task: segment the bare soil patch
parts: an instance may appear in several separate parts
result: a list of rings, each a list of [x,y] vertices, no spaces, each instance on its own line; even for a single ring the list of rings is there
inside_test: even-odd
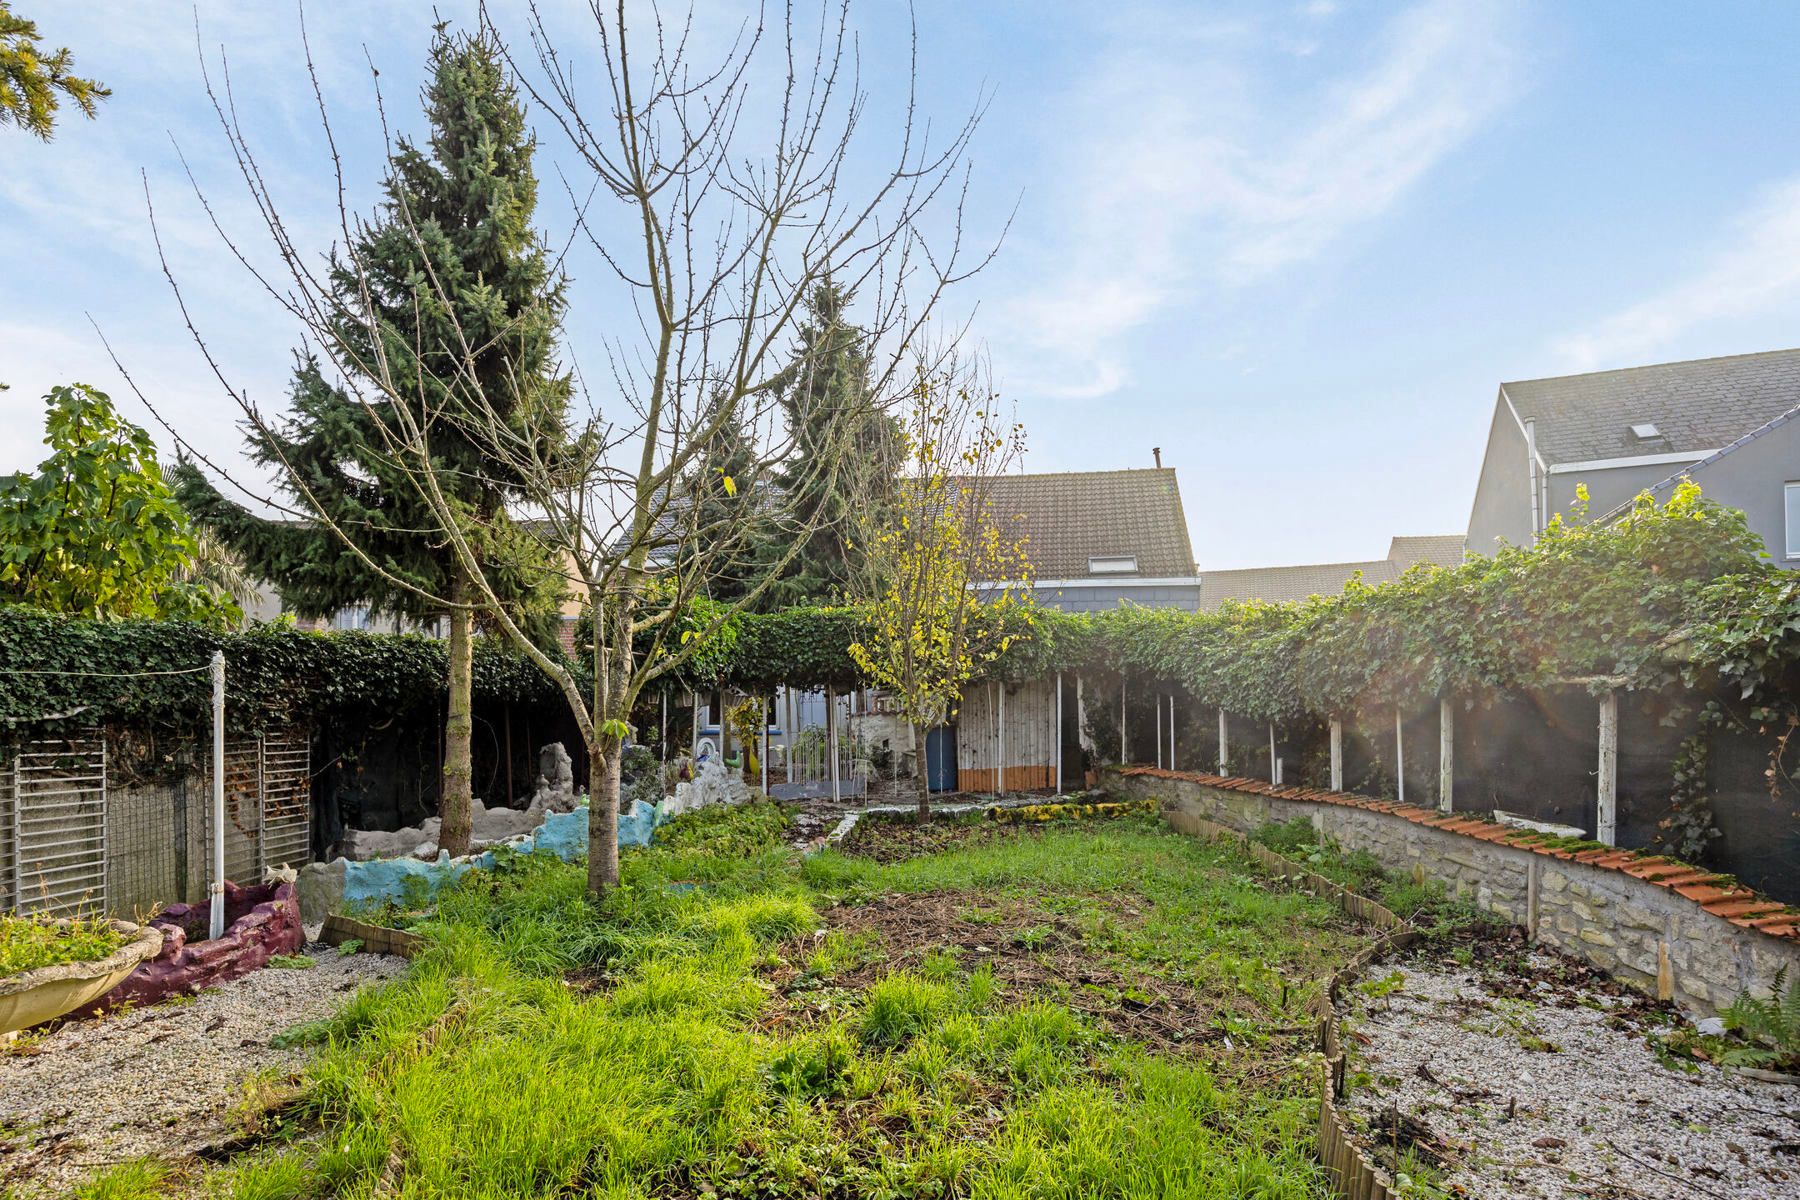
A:
[[[1169,980],[1132,970],[1103,948],[1094,945],[1080,926],[1065,916],[1044,911],[1021,899],[987,897],[959,890],[885,895],[865,904],[839,906],[824,913],[830,927],[865,949],[855,965],[822,982],[808,977],[803,969],[814,939],[799,939],[785,947],[781,963],[765,973],[780,998],[770,1022],[815,1019],[830,1012],[840,990],[861,991],[892,971],[922,969],[931,955],[952,955],[963,969],[989,968],[1003,991],[1017,998],[1041,993],[1091,1017],[1116,1037],[1139,1042],[1155,1052],[1173,1054],[1213,1047],[1234,1049],[1224,1018],[1230,1015],[1260,1022],[1268,1017],[1243,993],[1210,996]],[[1135,897],[1102,901],[1118,922],[1138,921],[1148,901]],[[1274,1030],[1278,1036],[1306,1037],[1310,1027]]]
[[[908,816],[897,817],[885,814],[871,814],[863,817],[837,845],[842,852],[886,864],[993,842],[1002,838],[1021,836],[1041,836],[1041,831],[1034,829],[1021,831],[983,817],[947,817],[921,823]]]

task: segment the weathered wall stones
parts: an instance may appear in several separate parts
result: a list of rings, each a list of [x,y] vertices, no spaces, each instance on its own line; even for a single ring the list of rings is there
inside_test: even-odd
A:
[[[1800,977],[1800,941],[1739,926],[1671,890],[1614,868],[1570,861],[1412,821],[1396,815],[1340,804],[1269,796],[1170,776],[1108,773],[1107,787],[1124,798],[1159,800],[1172,827],[1192,831],[1191,817],[1211,820],[1247,832],[1269,822],[1305,818],[1348,851],[1367,851],[1392,872],[1419,872],[1502,919],[1524,926],[1533,937],[1589,961],[1619,978],[1701,1014],[1715,1013],[1747,988],[1766,992],[1780,967]]]

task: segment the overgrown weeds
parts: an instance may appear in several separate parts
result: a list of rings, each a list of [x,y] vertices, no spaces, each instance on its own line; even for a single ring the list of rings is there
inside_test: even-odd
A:
[[[302,1035],[319,1046],[305,1107],[312,1132],[215,1170],[202,1184],[209,1197],[829,1197],[1318,1197],[1325,1193],[1310,1152],[1315,1080],[1294,1027],[1312,976],[1360,936],[1320,900],[1264,887],[1245,859],[1135,818],[1010,835],[885,865],[831,851],[797,863],[779,809],[758,807],[684,817],[659,846],[624,858],[622,886],[598,906],[585,897],[580,867],[521,857],[443,893],[419,928],[431,943],[402,980],[358,994],[336,1018]],[[1105,1018],[1179,994],[1207,1017],[1204,1054],[1169,1049]],[[860,917],[930,893],[958,922],[916,942]],[[1011,971],[1000,946],[1018,963],[1042,955],[1055,971]]]
[[[104,959],[125,944],[128,938],[102,919],[81,918],[58,920],[34,916],[0,915],[0,978],[47,966]]]

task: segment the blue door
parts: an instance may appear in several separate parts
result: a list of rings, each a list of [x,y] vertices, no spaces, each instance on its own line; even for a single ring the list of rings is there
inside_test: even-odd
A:
[[[939,726],[928,731],[926,739],[928,789],[932,792],[952,792],[956,790],[957,777],[955,728],[951,726]]]

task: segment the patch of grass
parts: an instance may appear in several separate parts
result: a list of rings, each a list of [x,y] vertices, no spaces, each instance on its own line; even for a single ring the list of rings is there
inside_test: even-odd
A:
[[[1321,836],[1308,819],[1303,817],[1286,822],[1265,824],[1251,835],[1252,839],[1341,886],[1383,904],[1396,915],[1435,936],[1446,936],[1475,923],[1492,923],[1494,919],[1478,911],[1473,905],[1452,896],[1436,881],[1411,878],[1386,871],[1374,856],[1365,851],[1345,851],[1332,838]]]
[[[266,964],[269,968],[280,969],[295,969],[299,970],[312,969],[317,965],[315,959],[305,954],[292,954],[288,955],[272,955]]]
[[[167,1188],[174,1178],[174,1172],[169,1164],[153,1159],[145,1158],[122,1163],[109,1168],[75,1188],[71,1194],[72,1200],[157,1200],[168,1195]]]
[[[1250,1197],[1287,1200],[1324,1196],[1323,1174],[1309,1156],[1317,1078],[1287,1047],[1268,1054],[1256,1044],[1300,1009],[1307,979],[1343,956],[1357,937],[1329,904],[1262,884],[1247,860],[1135,817],[1015,832],[887,866],[827,851],[801,864],[786,845],[786,817],[772,806],[695,814],[651,848],[624,856],[621,886],[598,905],[585,897],[582,868],[523,856],[441,893],[420,929],[429,943],[402,979],[358,993],[335,1018],[280,1034],[292,1044],[319,1044],[304,1108],[315,1136],[261,1150],[205,1179],[207,1196],[238,1200],[464,1195],[490,1198],[625,1197]],[[931,890],[957,892],[946,907],[1029,906],[1031,954],[1080,952],[1144,977],[1201,989],[1242,1010],[1219,1016],[1238,1049],[1160,1055],[1069,1004],[1079,980],[1057,989],[1017,990],[999,980],[979,946],[942,944],[904,969],[884,969],[880,944],[827,927],[835,906]]]
[[[875,984],[868,992],[860,1030],[861,1039],[865,1044],[875,1046],[899,1046],[933,1026],[953,1006],[953,992],[944,984],[902,972],[893,974]]]
[[[0,977],[11,976],[46,966],[103,960],[129,940],[102,919],[74,919],[59,921],[33,916],[0,915]]]

